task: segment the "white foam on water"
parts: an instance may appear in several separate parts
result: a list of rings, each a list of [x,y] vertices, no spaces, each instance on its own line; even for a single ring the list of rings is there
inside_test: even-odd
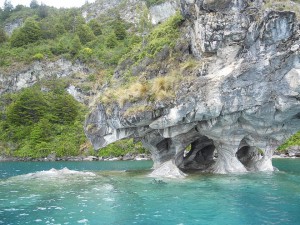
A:
[[[3,210],[9,212],[16,211],[20,211],[20,209],[12,208],[8,208],[10,209],[5,209]]]
[[[77,176],[92,177],[96,176],[96,174],[91,172],[85,172],[73,170],[67,169],[69,168],[64,168],[60,170],[59,170],[52,168],[52,169],[45,171],[41,171],[33,173],[29,173],[24,175],[20,175],[16,177],[18,178],[31,179],[38,179],[57,178],[62,178],[72,176]]]
[[[88,224],[86,223],[90,221],[87,219],[84,219],[76,221],[81,224],[82,223],[86,224]]]
[[[114,198],[106,197],[108,198],[103,198],[104,201],[109,202],[114,202],[116,200]]]
[[[37,210],[42,210],[43,211],[47,209],[48,208],[42,207],[38,207]]]

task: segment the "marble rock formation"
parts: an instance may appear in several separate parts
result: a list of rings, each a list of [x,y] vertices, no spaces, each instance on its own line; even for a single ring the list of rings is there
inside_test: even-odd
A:
[[[192,54],[197,58],[206,62],[205,72],[199,70],[199,75],[193,83],[188,85],[183,84],[178,90],[173,104],[165,105],[163,104],[152,111],[141,112],[129,117],[123,117],[122,109],[116,106],[111,115],[107,114],[103,105],[97,105],[89,115],[86,121],[85,130],[96,150],[118,140],[131,137],[140,139],[146,148],[150,150],[154,163],[154,169],[153,176],[179,177],[184,176],[183,172],[194,170],[217,173],[231,173],[251,171],[273,171],[271,159],[274,150],[287,138],[300,129],[300,87],[299,26],[294,12],[285,11],[264,10],[264,2],[259,0],[181,0],[181,11],[188,22],[190,43]]]

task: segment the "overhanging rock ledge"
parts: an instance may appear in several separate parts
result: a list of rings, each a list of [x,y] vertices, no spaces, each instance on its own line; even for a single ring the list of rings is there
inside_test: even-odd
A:
[[[261,10],[264,6],[262,1],[230,0],[181,0],[181,10],[189,25],[190,48],[193,56],[206,62],[205,73],[200,73],[199,77],[191,84],[181,86],[176,92],[176,98],[172,104],[158,106],[151,111],[139,112],[134,115],[125,117],[122,108],[116,106],[110,116],[107,114],[104,106],[98,103],[86,119],[85,132],[97,150],[122,138],[138,138],[151,153],[154,161],[154,170],[153,175],[171,177],[185,176],[180,171],[196,170],[217,173],[231,173],[251,171],[273,171],[271,159],[274,150],[287,138],[300,129],[300,87],[299,26],[294,12],[284,11]]]

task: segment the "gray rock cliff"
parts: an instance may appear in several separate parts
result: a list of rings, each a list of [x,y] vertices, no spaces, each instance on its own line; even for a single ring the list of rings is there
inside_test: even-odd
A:
[[[266,9],[262,0],[181,0],[181,11],[187,21],[191,54],[201,62],[205,62],[205,72],[199,72],[197,78],[191,83],[183,83],[176,91],[176,97],[171,104],[157,104],[155,109],[137,113],[131,116],[124,116],[122,109],[116,106],[111,114],[107,114],[105,108],[102,104],[98,104],[87,117],[85,131],[95,148],[99,149],[111,143],[124,138],[134,137],[141,140],[146,148],[150,150],[154,163],[154,169],[153,176],[161,176],[174,177],[183,176],[182,171],[196,170],[217,173],[231,173],[251,171],[273,171],[271,159],[274,150],[287,138],[300,129],[300,51],[299,27],[295,13],[288,11],[277,11]]]
[[[23,67],[22,70],[16,69],[16,71],[11,70],[7,72],[0,71],[0,95],[9,92],[15,92],[20,90],[24,88],[30,87],[39,81],[46,79],[70,77],[75,77],[73,80],[76,78],[76,74],[83,74],[85,77],[93,71],[85,65],[79,62],[73,63],[70,60],[60,59],[52,62],[50,61],[36,61],[29,65]],[[81,93],[79,89],[73,85],[70,85],[67,91],[77,100],[81,102],[85,102],[86,96]]]
[[[139,22],[140,18],[141,11],[147,7],[145,1],[137,0],[109,0],[111,1],[103,0],[97,0],[96,2],[87,7],[83,8],[82,16],[88,21],[92,19],[96,18],[109,12],[115,13],[117,11],[120,17],[125,21],[129,23],[137,24]],[[167,0],[160,4],[155,5],[151,6],[148,10],[148,16],[152,23],[155,25],[165,20],[176,13],[176,12],[180,7],[179,0]]]

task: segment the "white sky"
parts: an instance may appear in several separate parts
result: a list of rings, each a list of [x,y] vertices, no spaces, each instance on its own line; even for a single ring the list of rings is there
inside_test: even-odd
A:
[[[41,2],[46,5],[51,6],[57,7],[58,8],[63,7],[67,8],[72,7],[79,7],[83,5],[86,1],[87,0],[37,0],[38,3],[41,4]],[[11,2],[14,7],[17,5],[24,5],[29,6],[31,0],[11,0]],[[3,8],[4,2],[6,0],[0,0],[0,7]],[[94,0],[88,0],[89,3],[96,1]]]

